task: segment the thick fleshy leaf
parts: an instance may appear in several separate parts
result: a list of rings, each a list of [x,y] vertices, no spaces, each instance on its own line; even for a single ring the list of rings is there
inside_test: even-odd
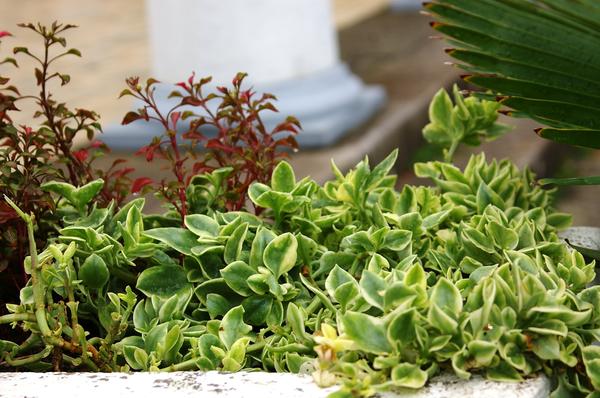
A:
[[[433,288],[430,295],[430,301],[440,309],[449,314],[455,319],[457,319],[463,307],[462,297],[457,287],[446,278],[440,278],[439,280]]]
[[[296,237],[290,233],[285,233],[273,239],[266,247],[263,256],[263,261],[265,265],[273,274],[277,278],[289,271],[293,268],[296,262],[298,245]]]
[[[240,305],[229,310],[222,319],[220,328],[219,329],[219,338],[228,350],[239,339],[248,335],[252,328],[250,325],[245,324],[243,320],[244,316],[244,308]]]
[[[96,254],[91,254],[84,262],[79,271],[78,276],[86,287],[94,289],[101,289],[108,281],[110,276],[108,268],[103,259]]]
[[[255,270],[244,262],[242,261],[236,261],[231,263],[221,270],[220,271],[221,274],[226,283],[237,293],[245,297],[249,296],[254,292],[249,288],[247,280],[250,276],[256,274]]]
[[[371,305],[382,310],[384,309],[384,293],[387,286],[383,279],[373,272],[366,270],[364,270],[360,282],[360,287],[361,293],[365,300]]]
[[[402,363],[397,365],[392,369],[391,373],[391,377],[393,382],[396,386],[409,388],[416,389],[423,387],[427,381],[428,377],[427,373],[421,369],[416,365],[408,363]]]
[[[143,271],[138,278],[136,287],[148,296],[157,296],[167,298],[180,292],[187,289],[191,289],[191,285],[188,281],[184,269],[178,266],[168,266],[157,266],[149,268]]]
[[[192,248],[198,245],[197,236],[189,230],[180,228],[170,227],[165,227],[163,228],[157,228],[145,231],[144,235],[164,243],[175,250],[183,254],[191,256],[192,254]]]
[[[293,169],[289,163],[285,161],[281,161],[275,168],[272,175],[271,180],[271,186],[273,190],[283,192],[292,192],[296,184],[295,175]]]
[[[188,229],[195,234],[202,238],[212,238],[218,236],[219,232],[219,224],[212,218],[205,215],[199,214],[194,214],[186,216],[185,220],[185,224]]]
[[[263,266],[263,255],[265,250],[267,246],[277,235],[269,229],[260,227],[257,231],[253,241],[250,252],[249,265],[255,269],[256,269],[260,266]]]
[[[383,319],[367,315],[363,313],[348,311],[342,317],[342,323],[344,328],[344,332],[360,349],[373,353],[386,353],[391,351],[392,347],[387,338],[386,331],[386,327]]]
[[[242,252],[242,247],[248,232],[249,224],[247,223],[242,223],[237,227],[229,237],[225,245],[224,254],[224,258],[226,263],[231,263],[237,260],[241,260],[240,256]]]

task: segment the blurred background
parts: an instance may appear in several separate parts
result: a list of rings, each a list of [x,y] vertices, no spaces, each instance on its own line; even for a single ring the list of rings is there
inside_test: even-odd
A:
[[[20,0],[1,0],[0,29],[11,32],[13,37],[3,39],[1,51],[8,57],[13,46],[26,46],[33,52],[42,47],[34,34],[15,25],[21,22],[39,22],[47,24],[58,21],[80,26],[67,34],[68,46],[80,49],[83,58],[64,58],[56,67],[72,77],[69,86],[55,89],[56,99],[68,103],[71,107],[90,109],[100,113],[106,141],[114,148],[113,157],[124,157],[148,175],[148,167],[156,167],[155,177],[162,172],[158,164],[146,165],[144,160],[134,156],[135,148],[147,144],[154,134],[151,128],[133,125],[130,129],[120,126],[121,118],[136,105],[129,98],[117,99],[127,76],[140,76],[143,80],[151,76],[170,83],[185,80],[193,70],[199,76],[215,76],[216,83],[226,84],[237,71],[249,72],[249,82],[258,91],[268,91],[278,96],[281,114],[272,114],[269,123],[275,123],[288,114],[297,115],[305,130],[298,136],[302,149],[291,157],[298,176],[309,175],[321,181],[331,177],[328,159],[333,158],[341,169],[349,169],[367,154],[374,164],[395,148],[401,148],[397,167],[401,183],[425,183],[415,179],[410,167],[415,161],[428,160],[436,153],[421,140],[421,129],[427,122],[427,104],[437,90],[459,81],[460,71],[448,64],[443,41],[429,36],[436,34],[429,26],[429,18],[419,13],[420,1],[411,0]],[[600,175],[598,154],[575,150],[540,139],[533,132],[534,122],[511,119],[503,122],[515,125],[515,130],[498,141],[458,154],[458,163],[464,164],[472,151],[485,150],[489,157],[509,157],[521,166],[531,166],[540,176]],[[600,215],[596,208],[600,187],[583,187],[560,191],[559,208],[574,213],[577,225],[600,225]],[[33,65],[21,56],[19,69],[3,64],[2,73],[24,92],[35,89]],[[18,123],[31,124],[30,112],[20,112]]]

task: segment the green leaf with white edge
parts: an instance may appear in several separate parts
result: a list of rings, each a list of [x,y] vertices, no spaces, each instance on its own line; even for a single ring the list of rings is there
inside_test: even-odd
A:
[[[222,360],[223,366],[223,371],[229,372],[233,372],[238,371],[244,366],[246,355],[246,348],[250,342],[250,338],[244,337],[239,339],[235,342]]]
[[[100,289],[108,282],[110,275],[107,265],[101,257],[94,253],[87,258],[79,269],[78,276],[82,281],[85,286],[91,289]]]
[[[422,292],[424,297],[420,297],[419,293],[415,287],[408,286],[401,282],[395,282],[387,287],[384,291],[384,311],[387,312],[399,308],[406,308],[415,306],[422,307],[424,299],[426,299],[426,293]]]
[[[376,166],[372,170],[368,178],[368,187],[377,186],[385,176],[387,176],[394,166],[396,162],[398,155],[398,149],[394,149],[389,155]]]
[[[333,297],[341,306],[342,312],[346,309],[349,304],[358,298],[359,289],[358,284],[355,280],[344,283],[336,288],[334,292]]]
[[[212,320],[223,316],[234,306],[228,299],[221,295],[216,293],[209,293],[206,297],[206,308]]]
[[[476,197],[477,209],[479,214],[483,213],[488,205],[493,205],[501,209],[505,209],[506,205],[503,199],[486,184],[483,182],[481,182],[478,188]]]
[[[220,360],[211,349],[211,347],[215,347],[223,349],[224,347],[219,338],[215,335],[207,333],[199,337],[198,342],[198,346],[201,356],[208,359],[213,365],[213,369],[216,369],[220,362]]]
[[[181,253],[190,256],[194,255],[193,254],[191,249],[198,245],[197,236],[189,230],[181,228],[171,227],[165,227],[161,228],[157,228],[148,230],[144,232],[145,236],[152,238],[168,245],[168,246]]]
[[[384,309],[384,293],[387,287],[385,281],[375,273],[365,269],[360,280],[360,292],[364,299],[371,305],[382,310]]]
[[[257,269],[259,267],[264,265],[263,260],[263,255],[265,250],[267,246],[277,235],[269,229],[264,227],[259,227],[253,240],[251,247],[249,260],[249,264],[252,268]]]
[[[219,236],[219,224],[212,218],[208,216],[200,214],[192,214],[185,217],[185,224],[188,229],[199,237],[202,238],[213,238]]]
[[[429,106],[429,118],[433,123],[441,126],[446,127],[450,125],[451,114],[454,106],[450,97],[446,90],[442,88],[435,94]]]
[[[292,302],[290,302],[287,307],[286,314],[286,319],[287,323],[291,328],[295,336],[301,340],[306,341],[310,341],[313,339],[306,333],[305,320],[306,317],[304,313],[297,305]]]
[[[260,205],[258,202],[260,196],[265,193],[271,191],[270,187],[262,183],[259,183],[255,182],[249,187],[248,192],[248,196],[255,205]]]
[[[496,343],[491,342],[482,340],[473,340],[467,344],[469,353],[477,363],[479,366],[484,367],[490,366],[493,361],[497,351],[497,347]]]
[[[228,239],[225,245],[224,254],[224,258],[226,263],[230,263],[240,259],[240,254],[242,253],[242,249],[246,236],[248,232],[249,224],[247,223],[242,223],[236,228]]]
[[[382,270],[386,270],[390,268],[390,265],[388,260],[383,256],[377,253],[374,253],[369,260],[369,261],[367,265],[367,270],[368,270],[377,274],[379,274]]]
[[[431,304],[427,314],[427,318],[430,324],[440,330],[444,334],[454,335],[459,332],[458,327],[458,322],[450,316],[443,310],[435,304]]]
[[[411,231],[403,230],[392,230],[385,234],[384,245],[385,248],[390,250],[397,251],[401,251],[406,249],[411,243],[413,234]]]
[[[359,285],[354,278],[346,271],[337,265],[331,270],[331,271],[325,281],[325,286],[328,293],[331,297],[335,297],[335,290],[342,285],[348,282],[353,282]]]
[[[274,169],[271,178],[271,188],[276,191],[285,192],[292,192],[296,184],[296,180],[295,175],[293,169],[289,163],[285,161],[280,161]]]
[[[539,273],[538,268],[534,260],[526,254],[518,251],[509,250],[504,252],[507,258],[513,265],[526,272],[530,274],[536,275]]]
[[[381,354],[391,352],[392,347],[387,338],[385,321],[381,318],[375,317],[363,313],[348,311],[341,317],[344,332],[359,348],[370,353]]]
[[[283,306],[281,300],[273,300],[269,313],[267,315],[266,320],[267,326],[271,328],[275,328],[280,327],[283,321],[284,317],[284,313]]]
[[[457,319],[463,308],[463,301],[460,292],[456,286],[446,278],[441,277],[431,291],[430,298],[431,303],[436,305],[443,311],[452,315],[453,319]]]
[[[547,318],[557,319],[562,321],[571,328],[580,326],[588,322],[592,315],[592,309],[588,308],[584,310],[576,311],[562,305],[557,305],[555,306],[537,306],[532,308],[528,311],[527,316],[534,316],[543,314]]]
[[[81,211],[87,206],[103,187],[104,183],[103,179],[97,179],[86,184],[80,187],[75,187],[72,185],[64,182],[52,181],[44,183],[40,187],[45,191],[52,192],[64,197],[77,209]]]
[[[274,298],[267,295],[253,295],[244,299],[241,304],[244,308],[245,312],[244,317],[244,321],[255,326],[262,326],[264,325],[273,305]]]
[[[253,292],[248,285],[247,279],[251,276],[256,274],[256,270],[251,267],[243,261],[235,261],[220,270],[220,274],[231,289],[242,296],[247,297],[253,294]]]
[[[466,227],[461,231],[462,239],[466,240],[472,244],[477,248],[487,253],[495,253],[496,251],[493,246],[493,243],[490,238],[489,238],[481,232],[476,229],[470,227]]]
[[[248,335],[252,328],[250,325],[245,324],[243,320],[245,309],[240,305],[229,310],[222,319],[220,328],[219,329],[219,337],[227,349],[230,349],[237,340]]]
[[[391,372],[391,377],[392,381],[395,386],[416,389],[422,388],[427,381],[428,377],[427,373],[414,364],[406,363],[401,363],[394,367]]]
[[[403,346],[407,346],[413,342],[416,338],[416,334],[415,325],[417,313],[415,307],[402,310],[400,313],[393,313],[387,331],[387,336],[391,344],[399,348]]]
[[[427,287],[427,275],[424,270],[421,264],[417,262],[417,263],[413,264],[410,268],[406,273],[404,279],[404,283],[408,286],[416,286],[424,291]]]
[[[534,353],[540,358],[546,360],[560,360],[560,345],[557,336],[546,335],[544,336],[540,336],[534,339],[531,345],[533,353]]]
[[[167,298],[180,292],[187,289],[191,289],[192,285],[187,281],[186,273],[183,268],[179,266],[164,265],[149,268],[143,271],[139,276],[135,286],[149,297],[155,295],[163,298]]]
[[[495,221],[490,221],[486,226],[486,230],[490,236],[494,239],[494,241],[501,249],[508,250],[512,250],[516,248],[518,244],[519,238],[518,234],[514,230],[510,228],[505,227]]]
[[[600,390],[600,347],[596,346],[587,346],[582,349],[583,359],[587,374],[592,384],[596,390]]]
[[[263,263],[272,273],[277,278],[291,270],[295,265],[297,258],[297,251],[298,245],[296,237],[290,233],[285,233],[274,238],[266,247],[263,256]]]
[[[113,217],[112,220],[114,223],[121,222],[125,221],[129,212],[132,207],[137,207],[141,212],[145,204],[145,198],[140,197],[132,200],[123,205]]]
[[[535,325],[528,328],[529,331],[542,335],[555,335],[563,337],[566,337],[568,332],[568,328],[565,323],[557,319],[545,319],[538,323],[535,323]]]

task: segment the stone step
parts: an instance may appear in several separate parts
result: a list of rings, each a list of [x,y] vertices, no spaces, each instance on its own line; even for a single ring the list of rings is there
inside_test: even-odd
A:
[[[210,398],[262,398],[266,397],[305,398],[325,398],[338,388],[334,387],[322,389],[313,382],[311,377],[282,373],[248,372],[228,373],[188,371],[190,372],[153,373],[0,373],[0,396],[4,398],[43,398],[64,396],[67,390],[84,392],[86,398],[122,397],[127,398],[191,398],[195,397]],[[550,384],[547,378],[540,376],[516,383],[491,382],[477,375],[467,382],[450,375],[443,375],[433,378],[424,389],[416,390],[405,389],[379,394],[380,398],[547,398],[550,391]]]

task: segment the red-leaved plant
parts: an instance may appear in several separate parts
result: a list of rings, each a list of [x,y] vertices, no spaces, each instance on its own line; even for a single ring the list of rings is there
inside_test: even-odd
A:
[[[128,177],[131,169],[119,168],[119,160],[107,171],[97,170],[93,165],[94,160],[109,150],[101,141],[92,141],[95,135],[101,131],[97,113],[83,109],[69,109],[66,104],[56,100],[48,88],[56,80],[62,87],[69,83],[71,76],[52,70],[56,61],[67,55],[81,56],[77,49],[66,49],[66,40],[61,34],[76,26],[54,22],[51,26],[24,24],[18,26],[34,31],[43,40],[43,52],[35,53],[24,47],[15,47],[12,53],[24,55],[34,63],[34,76],[38,90],[38,94],[22,94],[17,87],[10,85],[10,78],[0,77],[0,197],[6,195],[28,214],[33,214],[37,225],[36,237],[42,247],[61,222],[54,215],[55,204],[51,195],[40,188],[41,184],[50,180],[64,181],[79,187],[101,176],[107,182],[96,200],[102,206],[113,200],[119,204],[128,195],[130,183]],[[0,284],[3,288],[0,294],[0,310],[4,309],[3,300],[15,296],[28,279],[22,267],[27,252],[27,236],[24,223],[12,208],[2,201],[0,205],[0,272]],[[28,100],[33,101],[37,107],[32,119],[40,120],[37,126],[15,125],[11,117],[12,112],[19,112],[18,103]],[[93,143],[87,147],[78,149],[74,145],[75,138],[84,135]],[[10,63],[18,67],[16,59],[10,57],[3,60],[3,64]],[[0,37],[10,36],[9,32],[0,32]]]
[[[113,203],[117,208],[129,195],[154,185],[153,179],[144,176],[133,181],[129,176],[134,170],[125,166],[123,159],[115,160],[107,170],[94,168],[94,161],[108,152],[110,148],[94,137],[101,132],[98,113],[82,109],[69,109],[65,104],[56,100],[49,90],[50,83],[56,81],[62,86],[69,84],[70,76],[52,69],[56,61],[67,55],[82,56],[77,49],[67,49],[63,33],[75,26],[55,22],[51,26],[24,24],[18,26],[32,30],[43,39],[43,52],[37,54],[24,47],[15,47],[13,53],[29,57],[35,65],[34,76],[39,93],[24,95],[4,77],[0,77],[0,197],[7,195],[24,213],[34,215],[36,230],[35,235],[39,247],[43,247],[62,225],[56,211],[56,198],[40,187],[45,182],[55,180],[81,186],[98,178],[104,179],[103,189],[89,204],[100,207]],[[262,111],[278,111],[271,101],[276,98],[268,93],[259,97],[250,89],[241,89],[245,74],[240,73],[233,80],[231,88],[221,87],[205,95],[202,90],[211,78],[196,80],[193,75],[185,82],[179,83],[169,97],[175,98],[176,104],[166,112],[159,109],[154,94],[158,80],[149,79],[143,87],[137,78],[127,79],[127,88],[120,95],[132,95],[143,103],[143,108],[126,114],[122,124],[128,124],[136,120],[157,121],[165,132],[139,151],[150,163],[155,157],[169,160],[174,180],[158,182],[159,194],[175,209],[182,222],[188,211],[200,211],[194,201],[187,197],[193,177],[207,175],[227,169],[224,185],[217,201],[210,205],[217,210],[240,210],[246,205],[248,188],[254,181],[267,183],[278,160],[286,155],[284,148],[297,150],[296,135],[300,128],[299,122],[291,116],[269,131],[261,119]],[[28,279],[23,267],[24,259],[28,255],[26,227],[22,220],[6,202],[0,201],[0,314],[5,308],[4,303],[13,302]],[[36,126],[15,125],[10,115],[19,111],[18,102],[32,100],[37,105],[33,118],[41,121]],[[76,149],[74,142],[80,136],[86,136],[90,145]],[[9,57],[0,63],[18,66],[15,59]],[[9,36],[9,32],[0,32],[0,38]]]
[[[270,94],[257,95],[252,89],[243,89],[242,84],[247,74],[238,73],[232,82],[232,87],[217,87],[215,92],[205,93],[207,84],[211,81],[211,77],[198,79],[193,75],[186,81],[175,84],[178,88],[170,93],[169,97],[178,100],[167,112],[159,109],[155,95],[157,80],[149,78],[144,86],[140,85],[138,77],[126,79],[127,87],[120,96],[132,96],[144,104],[141,108],[126,115],[121,123],[128,124],[138,120],[159,122],[164,132],[138,151],[149,163],[156,157],[168,160],[175,179],[169,181],[163,180],[158,183],[160,195],[176,209],[182,220],[188,212],[186,190],[193,176],[210,172],[223,167],[231,167],[232,171],[228,174],[224,210],[240,210],[246,205],[248,188],[254,182],[268,182],[278,160],[287,155],[283,148],[298,150],[295,135],[299,132],[300,124],[296,118],[290,116],[271,130],[267,129],[261,117],[263,111],[278,111],[273,104],[274,96]],[[146,179],[135,188],[141,189],[142,185],[151,184],[152,180]],[[216,107],[209,106],[216,103]]]

